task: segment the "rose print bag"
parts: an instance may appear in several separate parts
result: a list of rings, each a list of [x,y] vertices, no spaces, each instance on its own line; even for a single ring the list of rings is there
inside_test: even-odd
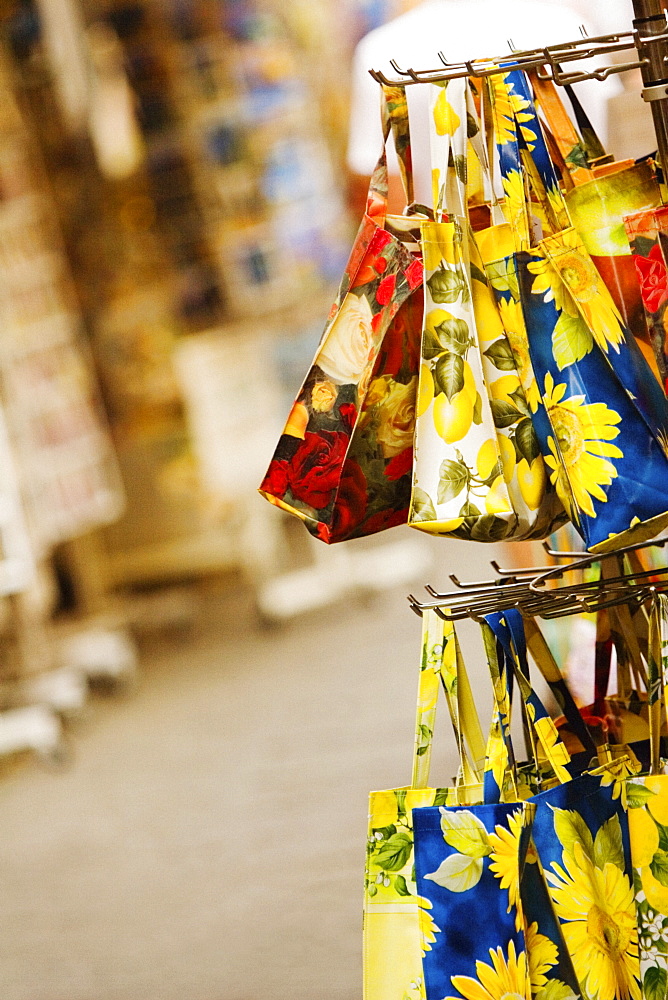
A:
[[[427,532],[482,541],[513,540],[547,537],[566,517],[548,478],[531,419],[531,401],[537,390],[535,384],[520,370],[512,351],[469,224],[466,177],[469,142],[485,173],[486,154],[468,81],[456,78],[443,86],[432,86],[430,129],[433,165],[435,220],[422,223],[422,243],[425,268],[425,312],[422,339],[415,444],[414,474],[409,525]],[[492,215],[501,213],[497,205],[492,205]]]
[[[366,211],[316,355],[290,414],[259,492],[271,503],[299,517],[315,536],[328,543],[370,534],[406,522],[410,495],[421,314],[422,263],[415,251],[414,221],[409,217],[387,217],[388,176],[385,146],[392,126],[404,174],[408,201],[412,200],[411,169],[405,91],[400,88],[382,88],[383,151],[371,180]]]
[[[589,551],[605,551],[656,536],[668,523],[668,401],[646,360],[625,325],[575,229],[571,227],[535,111],[527,79],[518,71],[496,77],[492,99],[495,134],[506,197],[505,206],[512,223],[508,230],[508,249],[502,260],[486,258],[486,268],[507,317],[516,309],[515,338],[525,337],[531,363],[540,391],[540,402],[532,419],[554,486]],[[541,200],[546,227],[536,219],[524,192],[528,182]]]
[[[416,807],[455,801],[464,803],[479,802],[482,795],[481,770],[485,748],[470,687],[453,627],[431,609],[423,615],[421,666],[419,680],[412,782],[410,786],[370,793],[364,907],[364,1000],[417,1000],[424,997],[421,960],[423,952],[430,950],[438,930],[432,916],[429,902],[417,893],[413,868],[413,815]],[[455,786],[449,788],[429,787],[430,761],[439,687],[445,690],[461,762]]]
[[[624,224],[632,253],[642,306],[649,333],[649,337],[657,360],[659,371],[665,387],[668,387],[668,272],[667,268],[668,254],[668,206],[663,206],[624,216]]]

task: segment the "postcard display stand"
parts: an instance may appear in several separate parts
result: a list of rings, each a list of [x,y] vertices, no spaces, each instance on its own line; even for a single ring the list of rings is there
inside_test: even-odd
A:
[[[71,280],[56,221],[56,213],[13,88],[7,64],[0,64],[0,284],[0,460],[2,491],[0,498],[0,594],[9,596],[16,654],[14,663],[5,670],[1,708],[13,710],[0,713],[0,754],[26,746],[57,753],[60,730],[58,711],[79,707],[85,696],[85,678],[70,664],[61,663],[49,619],[55,590],[50,562],[54,546],[71,541],[118,517],[124,503],[112,442],[106,429]]]
[[[176,24],[168,55],[180,118],[187,123],[185,143],[204,215],[208,221],[225,303],[224,323],[178,340],[174,359],[205,490],[223,506],[241,543],[245,570],[255,584],[257,608],[263,618],[278,619],[338,599],[356,579],[361,588],[387,586],[401,566],[410,577],[425,567],[424,549],[417,540],[386,545],[373,555],[390,575],[368,571],[369,552],[324,552],[318,542],[307,541],[307,567],[287,573],[279,558],[285,521],[257,503],[256,486],[281,424],[287,397],[296,375],[291,366],[303,367],[317,339],[321,315],[328,308],[332,284],[345,262],[350,238],[348,219],[326,139],[326,105],[315,97],[332,55],[323,51],[319,59],[299,53],[293,37],[265,12],[260,19],[252,3],[230,6],[223,37],[219,31],[207,30],[206,4],[200,4],[200,23]],[[309,37],[308,17],[319,17],[317,9],[303,13],[297,32]]]

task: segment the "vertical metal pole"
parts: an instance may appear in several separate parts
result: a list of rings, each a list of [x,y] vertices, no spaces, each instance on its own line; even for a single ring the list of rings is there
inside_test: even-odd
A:
[[[667,33],[668,28],[665,11],[661,0],[633,0],[634,16],[633,25],[638,37],[638,50],[640,58],[645,60],[641,70],[644,87],[642,96],[650,105],[652,112],[657,141],[658,154],[664,173],[668,172],[668,61],[668,40],[643,45],[644,40]]]

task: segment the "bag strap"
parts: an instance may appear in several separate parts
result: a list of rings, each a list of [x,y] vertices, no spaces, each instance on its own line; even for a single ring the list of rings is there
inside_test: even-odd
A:
[[[373,219],[380,228],[384,228],[387,213],[389,182],[387,159],[387,144],[391,131],[394,135],[403,183],[409,204],[412,200],[413,182],[407,104],[404,86],[387,87],[380,85],[380,105],[382,140],[382,148],[378,161],[370,179],[366,205],[366,215]]]
[[[563,180],[571,182],[572,187],[594,179],[594,174],[587,164],[587,153],[583,141],[574,126],[552,80],[541,78],[535,70],[528,74],[532,85],[537,105],[554,140],[566,173]],[[584,110],[578,102],[580,110],[584,115]],[[590,131],[595,135],[589,122]]]
[[[513,228],[516,251],[530,251],[541,236],[530,213],[530,204],[526,187],[529,182],[540,204],[548,224],[554,232],[570,227],[570,218],[536,110],[527,78],[522,71],[516,70],[488,77],[488,83],[496,141],[503,185],[506,196],[506,215]]]
[[[382,85],[383,103],[383,113],[388,115],[398,161],[401,179],[408,207],[414,203],[414,185],[411,142],[406,88],[399,85]]]
[[[447,622],[433,609],[423,611],[421,665],[418,690],[413,768],[411,787],[420,789],[429,785],[430,766],[439,687],[444,688],[461,762],[458,784],[468,785],[480,782],[480,774],[485,754],[485,746],[470,683],[453,623]]]
[[[564,89],[568,96],[580,134],[588,164],[594,169],[599,166],[609,163],[613,160],[612,154],[607,153],[588,115],[571,84],[565,84]]]
[[[527,648],[554,696],[571,729],[583,745],[584,750],[596,756],[596,745],[584,720],[562,675],[559,667],[539,627],[534,618],[524,618],[524,625]]]
[[[649,618],[648,683],[648,701],[650,740],[650,774],[657,774],[661,772],[661,741],[662,707],[668,718],[668,595],[661,593],[654,593],[652,600]]]
[[[515,608],[505,611],[485,616],[483,629],[488,628],[493,635],[505,658],[506,671],[512,670],[517,681],[520,693],[527,707],[527,714],[533,733],[534,762],[538,771],[541,764],[539,752],[545,760],[557,782],[564,783],[572,779],[567,767],[570,760],[570,756],[560,737],[557,729],[539,697],[531,686],[527,676],[528,666],[526,654],[526,644],[522,616]],[[486,643],[486,649],[491,644]]]

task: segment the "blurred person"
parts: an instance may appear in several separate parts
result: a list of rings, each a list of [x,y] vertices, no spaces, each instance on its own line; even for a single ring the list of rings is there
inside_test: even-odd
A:
[[[375,166],[381,145],[378,85],[368,73],[371,68],[380,70],[392,79],[398,77],[389,60],[394,59],[402,67],[422,70],[439,67],[438,50],[450,61],[457,62],[468,59],[503,55],[505,48],[524,49],[581,38],[581,26],[591,36],[618,30],[630,30],[633,16],[632,0],[613,0],[605,5],[593,5],[585,0],[571,0],[565,3],[548,0],[425,0],[404,0],[404,13],[366,35],[357,45],[353,57],[350,118],[347,155],[351,204],[358,215],[364,209],[368,180]],[[427,124],[428,86],[412,85],[407,88],[415,178],[415,199],[429,205],[431,194]],[[585,81],[577,86],[577,92],[604,144],[606,140],[607,101],[621,90],[621,83],[614,76],[605,81]],[[389,155],[391,210],[400,211],[403,205],[396,158],[390,144]]]

